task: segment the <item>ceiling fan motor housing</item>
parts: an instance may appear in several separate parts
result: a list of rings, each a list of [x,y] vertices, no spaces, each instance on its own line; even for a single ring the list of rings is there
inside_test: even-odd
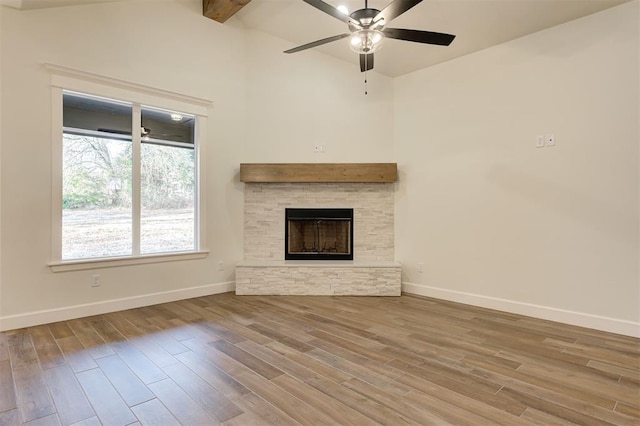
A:
[[[380,13],[379,10],[371,8],[366,8],[364,9],[356,10],[349,16],[360,23],[361,27],[357,27],[351,22],[349,22],[349,30],[353,32],[371,27],[374,23],[372,19]],[[376,30],[382,30],[383,27],[382,18],[376,26]]]

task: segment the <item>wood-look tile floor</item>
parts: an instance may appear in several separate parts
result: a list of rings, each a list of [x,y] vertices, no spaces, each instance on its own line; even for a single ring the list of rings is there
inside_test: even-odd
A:
[[[640,340],[437,300],[410,296],[382,298],[362,297],[248,297],[228,293],[0,333],[0,425],[130,425],[261,425],[265,424],[342,425],[406,424],[505,425],[531,424],[640,425]]]

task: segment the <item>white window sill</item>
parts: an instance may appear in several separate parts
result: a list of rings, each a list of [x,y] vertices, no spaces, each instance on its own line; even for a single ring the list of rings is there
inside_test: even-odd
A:
[[[53,272],[62,272],[82,270],[105,268],[136,265],[177,261],[201,259],[208,257],[208,251],[198,251],[196,252],[183,252],[156,254],[110,258],[92,259],[76,260],[53,262],[47,264]]]

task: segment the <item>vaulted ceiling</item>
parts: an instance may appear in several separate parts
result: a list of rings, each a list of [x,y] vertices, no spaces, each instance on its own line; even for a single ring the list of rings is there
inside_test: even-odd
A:
[[[455,34],[457,39],[448,47],[428,45],[389,39],[375,57],[375,71],[394,77],[477,51],[600,11],[630,0],[424,0],[391,23],[391,27],[415,29]],[[286,49],[327,37],[348,32],[346,24],[312,7],[301,0],[202,0],[203,15],[224,23],[232,14],[247,28],[257,30],[288,41]],[[348,48],[348,38],[294,54],[299,55],[310,55],[320,52],[353,63],[355,71],[359,71],[358,56]],[[0,0],[0,5],[6,5],[22,9],[30,9],[128,0]],[[364,7],[364,0],[324,0],[333,6],[345,5],[350,12]],[[382,10],[391,0],[369,0],[369,7]]]
[[[391,22],[390,27],[415,29],[455,34],[456,38],[450,46],[444,47],[387,39],[379,52],[375,54],[375,71],[394,77],[461,56],[539,31],[623,3],[629,0],[425,0]],[[287,49],[323,38],[347,32],[346,24],[312,7],[301,0],[253,0],[235,15],[245,26],[273,35],[290,42]],[[359,70],[358,56],[348,48],[348,38],[294,54],[298,55],[308,55],[318,51],[354,63],[354,69]],[[324,0],[334,6],[345,4],[350,12],[364,7],[364,0]],[[369,7],[381,10],[392,0],[369,0]]]

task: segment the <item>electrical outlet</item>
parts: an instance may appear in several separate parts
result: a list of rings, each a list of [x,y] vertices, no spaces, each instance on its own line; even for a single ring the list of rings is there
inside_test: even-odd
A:
[[[325,147],[325,145],[319,144],[315,144],[314,147],[313,152],[316,153],[324,153],[326,152]]]
[[[553,146],[556,144],[555,135],[553,134],[549,134],[545,135],[545,144],[548,146]]]
[[[423,264],[422,262],[417,264],[417,269],[419,273],[423,273],[424,271],[424,262]]]
[[[220,260],[218,263],[218,271],[224,271],[224,261]]]
[[[101,276],[98,274],[93,274],[91,277],[91,287],[100,287],[101,285]]]
[[[536,138],[536,146],[537,148],[541,148],[545,146],[545,136],[543,135],[537,135]]]

